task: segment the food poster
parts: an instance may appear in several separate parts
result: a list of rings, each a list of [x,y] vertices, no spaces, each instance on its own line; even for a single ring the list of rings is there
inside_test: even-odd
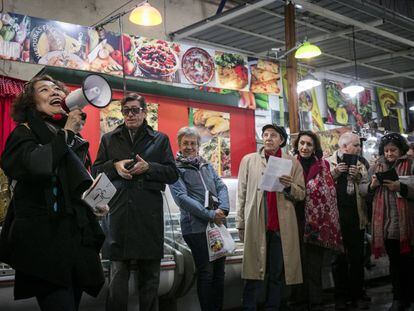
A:
[[[392,106],[397,104],[399,100],[399,96],[398,93],[384,88],[381,88],[377,87],[376,92],[378,100],[379,105],[380,105],[382,117],[392,116],[398,119],[399,128],[401,133],[403,129],[401,109],[390,109]]]
[[[124,119],[121,112],[121,104],[118,100],[116,101],[112,101],[109,105],[104,108],[100,110],[100,124],[101,136],[113,130],[117,127],[122,124]],[[147,103],[147,115],[146,119],[148,123],[154,130],[158,130],[158,104],[152,103]]]
[[[36,18],[31,18],[30,46],[30,59],[32,63],[44,65],[55,66],[74,69],[88,70],[87,55],[88,28],[81,26],[67,23]]]
[[[215,86],[215,64],[214,59],[215,51],[211,49],[206,48],[194,47],[187,45],[181,45],[180,68],[181,73],[180,76],[180,82],[186,84],[192,84],[198,86]]]
[[[319,138],[320,136],[321,145],[323,152],[323,157],[325,158],[331,156],[335,151],[339,149],[339,145],[338,144],[339,138],[343,133],[348,132],[352,130],[350,127],[339,127],[341,128],[337,128],[330,130],[318,132]]]
[[[300,114],[306,113],[310,114],[310,125],[311,130],[316,131],[322,131],[325,129],[323,121],[318,104],[316,94],[315,88],[304,91],[298,94],[298,98],[299,110]]]
[[[372,115],[373,105],[371,93],[371,90],[365,89],[364,91],[358,94],[358,95],[353,101],[357,108],[357,112],[359,112],[355,114],[355,117],[357,121],[358,126],[363,127],[364,125],[372,120]]]
[[[169,42],[167,41],[136,36],[124,36],[124,43],[129,40],[127,44],[128,49],[125,49],[127,59],[132,63],[134,67],[132,71],[128,71],[128,75],[162,81],[169,82],[180,82],[179,74],[180,62],[179,56],[181,49],[180,44]]]
[[[281,95],[280,80],[280,69],[279,64],[273,61],[261,59],[252,58],[248,58],[249,62],[251,76],[250,81],[250,91],[256,93],[270,94],[277,95]]]
[[[230,177],[231,175],[230,135],[230,114],[224,112],[214,111],[192,108],[190,108],[190,124],[195,126],[201,137],[201,143],[199,151],[201,156],[212,164],[214,168],[221,177]]]
[[[215,51],[215,55],[214,57],[216,69],[216,86],[220,88],[231,89],[235,90],[248,91],[249,76],[247,64],[247,57],[239,54],[230,53]]]
[[[101,28],[97,29],[93,28],[88,28],[88,49],[87,60],[90,71],[121,76],[123,68],[122,67],[123,62],[121,48],[121,42],[119,33],[111,32]],[[131,68],[132,63],[125,59],[125,73],[134,72]],[[127,43],[123,44],[127,49],[128,47]],[[128,42],[125,38],[124,42]]]
[[[17,61],[28,62],[30,61],[30,31],[31,17],[24,15],[9,13],[0,13],[0,59],[17,60]]]

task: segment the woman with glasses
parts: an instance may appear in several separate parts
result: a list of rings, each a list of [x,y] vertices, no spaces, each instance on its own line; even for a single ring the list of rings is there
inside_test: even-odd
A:
[[[372,227],[372,252],[376,258],[387,255],[390,262],[390,271],[393,290],[393,303],[389,310],[394,311],[407,310],[410,304],[414,306],[414,259],[413,255],[414,247],[414,185],[408,176],[413,176],[413,160],[406,155],[409,148],[404,137],[396,133],[391,133],[382,137],[379,146],[379,158],[362,181],[360,188],[363,194],[373,196]]]
[[[67,114],[60,105],[68,94],[62,83],[48,76],[34,77],[26,86],[24,90],[15,100],[12,107],[12,117],[18,124],[8,138],[0,164],[11,181],[12,198],[1,234],[0,243],[0,260],[10,265],[16,270],[14,288],[15,299],[36,297],[41,310],[46,311],[61,310],[74,311],[78,309],[82,291],[96,297],[104,283],[104,278],[99,255],[104,236],[90,208],[81,201],[81,195],[93,183],[84,165],[89,144],[78,135],[86,120],[81,110],[75,110]]]

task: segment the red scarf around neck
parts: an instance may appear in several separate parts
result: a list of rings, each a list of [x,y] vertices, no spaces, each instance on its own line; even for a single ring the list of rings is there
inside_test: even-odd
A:
[[[277,207],[277,196],[276,192],[267,192],[266,198],[267,208],[267,230],[270,231],[279,231],[280,229]],[[273,152],[265,151],[265,156],[267,161],[270,156],[275,156],[280,158],[282,156],[282,152],[280,148],[275,152]]]

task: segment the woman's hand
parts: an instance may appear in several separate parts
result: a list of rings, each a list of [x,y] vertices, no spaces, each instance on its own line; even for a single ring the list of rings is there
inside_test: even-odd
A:
[[[80,109],[76,109],[68,113],[68,118],[65,125],[64,130],[69,130],[77,134],[81,131],[82,128],[85,123],[83,113]]]
[[[109,206],[107,205],[101,206],[97,205],[93,211],[93,212],[96,216],[101,217],[105,216],[109,211]]]
[[[224,213],[221,209],[216,209],[215,212],[214,221],[216,225],[220,226],[223,222],[226,217]]]
[[[395,192],[399,192],[401,189],[400,185],[400,181],[383,180],[383,186],[387,187],[390,191]]]
[[[292,176],[287,175],[283,175],[279,177],[279,180],[282,185],[286,188],[290,187],[293,182],[293,180]]]
[[[376,175],[373,175],[371,179],[370,188],[371,190],[375,190],[379,185],[380,187],[380,183],[377,178]]]

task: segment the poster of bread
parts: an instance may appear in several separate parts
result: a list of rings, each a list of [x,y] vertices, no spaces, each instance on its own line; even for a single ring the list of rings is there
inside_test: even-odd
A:
[[[230,135],[230,113],[192,108],[190,111],[190,119],[198,131],[201,137],[200,154],[204,159],[210,162],[221,177],[231,177]]]
[[[124,119],[121,112],[121,105],[120,101],[113,101],[106,107],[100,110],[100,122],[101,136],[113,130],[124,122]],[[151,126],[154,130],[158,130],[158,104],[152,103],[147,103],[147,115],[146,119],[149,126]]]
[[[3,12],[5,13],[0,13],[0,59],[15,60],[25,62],[30,62],[30,36],[29,38],[31,19],[29,16]]]
[[[88,70],[87,55],[87,50],[88,28],[81,26],[67,23],[36,18],[32,18],[31,22],[30,43],[30,55],[32,63],[75,69]]]
[[[215,51],[216,80],[217,87],[237,90],[241,90],[248,91],[248,87],[249,77],[247,65],[247,59],[245,56],[238,54]]]
[[[279,63],[274,62],[269,60],[258,59],[249,59],[250,69],[251,74],[250,91],[256,93],[272,94],[276,95],[280,95],[282,89],[279,87],[280,79],[280,74]]]

